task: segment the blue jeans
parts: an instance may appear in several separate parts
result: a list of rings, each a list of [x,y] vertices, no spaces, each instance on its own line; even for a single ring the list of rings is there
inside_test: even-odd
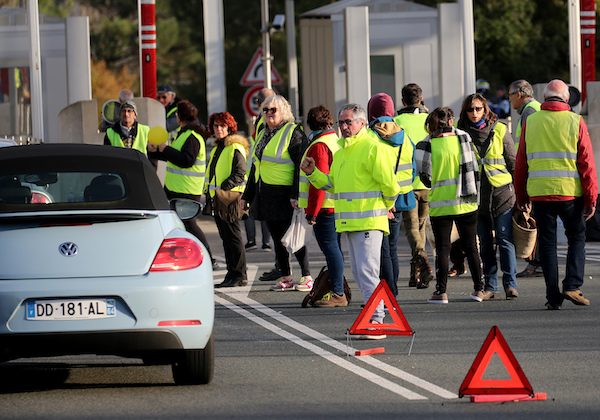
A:
[[[381,253],[381,259],[380,278],[385,279],[387,284],[395,297],[398,295],[397,283],[399,275],[399,261],[397,251],[397,245],[401,220],[401,212],[394,212],[394,219],[389,220],[389,235],[383,237]]]
[[[341,235],[335,231],[335,217],[334,213],[328,214],[324,213],[317,214],[316,223],[313,227],[316,239],[322,252],[325,256],[331,282],[331,291],[340,296],[344,295],[344,287],[343,283],[344,273],[344,259],[341,247]]]
[[[568,242],[568,248],[566,266],[566,275],[562,282],[564,292],[578,290],[583,284],[585,261],[585,221],[583,217],[583,199],[579,198],[571,201],[534,201],[533,205],[538,225],[538,245],[540,262],[542,267],[546,284],[546,295],[549,303],[554,306],[562,304],[564,298],[559,288],[558,279],[557,233],[557,215],[563,222]]]
[[[495,292],[499,292],[498,279],[498,267],[492,229],[495,229],[496,241],[500,251],[500,267],[503,273],[502,279],[504,290],[510,287],[517,289],[516,279],[517,269],[515,250],[512,238],[512,208],[506,212],[496,217],[493,221],[493,226],[489,217],[479,217],[477,231],[480,241],[481,252],[481,257],[483,265],[483,272],[485,279],[485,290]]]

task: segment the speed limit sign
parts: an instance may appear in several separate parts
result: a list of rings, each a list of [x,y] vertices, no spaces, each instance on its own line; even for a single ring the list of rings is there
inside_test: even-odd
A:
[[[264,88],[261,84],[250,88],[247,90],[243,98],[243,107],[247,115],[251,117],[257,117],[260,115],[259,104],[256,103],[256,98],[258,97],[258,93]]]

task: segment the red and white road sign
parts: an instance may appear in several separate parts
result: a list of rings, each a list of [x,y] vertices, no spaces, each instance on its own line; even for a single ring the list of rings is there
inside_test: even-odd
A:
[[[256,85],[248,89],[244,95],[243,100],[243,107],[247,115],[251,117],[256,117],[260,116],[259,104],[256,103],[255,99],[257,98],[258,94],[264,87],[262,84],[260,85]],[[278,92],[274,89],[273,89],[276,93]]]
[[[262,59],[263,55],[262,47],[258,47],[251,60],[249,65],[245,71],[240,82],[240,85],[245,86],[260,85],[264,85],[264,74],[263,69],[264,63]],[[273,65],[271,63],[271,68],[272,84],[281,84],[282,80],[280,76]]]

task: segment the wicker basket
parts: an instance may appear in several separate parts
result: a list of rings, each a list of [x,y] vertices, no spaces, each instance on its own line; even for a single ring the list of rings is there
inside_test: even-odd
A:
[[[525,212],[515,211],[512,218],[513,228],[513,240],[515,247],[515,253],[517,258],[526,258],[531,256],[534,250],[537,239],[537,222],[531,217],[529,212]]]

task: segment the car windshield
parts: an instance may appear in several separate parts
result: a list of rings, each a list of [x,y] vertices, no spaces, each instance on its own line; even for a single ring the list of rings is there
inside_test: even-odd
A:
[[[13,204],[45,204],[84,203],[113,202],[125,199],[128,195],[128,187],[124,176],[117,173],[107,172],[94,172],[83,171],[79,172],[43,172],[4,174],[0,178],[0,203]]]

